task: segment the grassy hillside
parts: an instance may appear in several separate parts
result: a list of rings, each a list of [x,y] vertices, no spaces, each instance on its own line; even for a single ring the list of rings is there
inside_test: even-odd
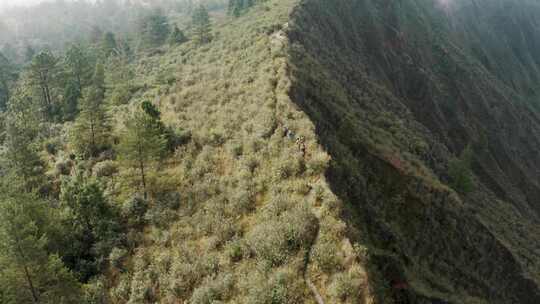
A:
[[[324,174],[332,158],[318,145],[313,123],[290,101],[289,92],[292,84],[288,76],[287,38],[284,33],[295,1],[269,1],[254,8],[242,17],[221,22],[214,26],[212,42],[201,47],[188,43],[161,55],[147,56],[137,64],[136,73],[141,76],[134,81],[140,86],[150,88],[131,101],[150,99],[160,106],[166,124],[180,127],[191,134],[189,142],[176,151],[175,156],[162,165],[151,181],[153,202],[145,216],[146,226],[132,238],[139,241],[134,249],[113,251],[118,262],[106,276],[111,303],[184,303],[316,303],[316,297],[323,297],[327,303],[371,303],[374,298],[364,265],[365,249],[348,241],[346,224],[340,219],[342,203],[331,191]],[[163,203],[162,194],[171,192],[178,196],[178,205],[170,206]],[[120,202],[130,189],[117,183],[112,186]],[[295,141],[305,137],[306,154]],[[126,106],[119,106],[111,112],[122,113]]]
[[[537,65],[535,42],[540,35],[534,28],[537,5],[514,6],[503,1],[485,5],[478,23],[472,6],[462,5],[447,9],[427,0],[386,3],[367,1],[269,1],[249,11],[245,16],[215,24],[213,42],[201,48],[188,44],[161,55],[149,56],[138,63],[143,82],[150,88],[140,99],[150,99],[160,106],[167,123],[190,131],[191,139],[155,176],[155,198],[167,187],[178,192],[180,204],[172,211],[156,202],[146,214],[147,224],[139,234],[139,244],[109,275],[112,302],[210,303],[217,301],[232,303],[437,303],[536,303],[540,298],[539,245],[540,226],[536,220],[538,179],[535,169],[538,126],[536,83]],[[452,166],[465,156],[464,150],[471,151],[472,187],[460,184]],[[500,37],[514,38],[520,33],[523,41],[502,43]],[[509,12],[506,22],[495,18],[505,9]],[[306,152],[296,143],[298,138],[305,138]],[[499,22],[515,24],[501,30]]]

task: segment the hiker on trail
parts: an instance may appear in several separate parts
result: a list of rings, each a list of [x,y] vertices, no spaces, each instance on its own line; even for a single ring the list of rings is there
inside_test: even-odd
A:
[[[286,136],[289,138],[287,139],[294,140],[295,136],[295,133],[292,131],[291,130],[287,130]]]
[[[296,140],[296,143],[298,147],[301,152],[303,157],[307,156],[306,155],[306,149],[305,138],[303,135]]]
[[[285,135],[288,139],[293,140],[295,139],[295,133],[291,130],[289,129],[287,125],[283,125],[283,131],[284,137]]]

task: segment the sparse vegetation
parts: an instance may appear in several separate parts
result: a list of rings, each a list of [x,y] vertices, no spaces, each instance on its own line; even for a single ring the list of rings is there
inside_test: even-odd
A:
[[[471,161],[472,163],[473,152],[471,146],[467,146],[461,154],[459,158],[455,158],[450,161],[449,166],[448,172],[451,180],[451,186],[458,192],[466,194],[472,191],[474,186],[472,178]]]

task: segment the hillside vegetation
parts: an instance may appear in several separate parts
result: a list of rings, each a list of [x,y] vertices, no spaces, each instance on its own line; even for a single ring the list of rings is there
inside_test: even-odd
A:
[[[372,252],[371,259],[388,282],[408,282],[409,288],[394,292],[397,303],[430,303],[438,299],[454,303],[534,303],[538,301],[538,209],[537,198],[538,176],[535,169],[538,126],[536,83],[531,78],[537,65],[534,43],[540,35],[535,28],[538,5],[508,1],[482,2],[445,10],[433,3],[421,1],[406,1],[398,3],[380,3],[376,1],[347,1],[331,4],[321,1],[307,1],[295,10],[295,27],[291,31],[291,60],[294,64],[292,98],[314,121],[319,137],[334,160],[327,174],[333,190],[348,206],[345,218],[362,233],[355,237]],[[511,39],[522,39],[513,44]]]
[[[26,60],[0,55],[0,303],[243,303],[250,304],[340,303],[355,304],[384,303],[540,303],[540,181],[536,164],[540,163],[539,71],[540,67],[540,6],[533,1],[487,0],[444,2],[425,0],[382,1],[376,0],[282,0],[250,1],[232,0],[225,13],[218,4],[209,14],[205,6],[188,7],[191,16],[154,10],[139,14],[135,31],[116,36],[112,29],[88,44],[76,44],[59,53],[41,49]]]

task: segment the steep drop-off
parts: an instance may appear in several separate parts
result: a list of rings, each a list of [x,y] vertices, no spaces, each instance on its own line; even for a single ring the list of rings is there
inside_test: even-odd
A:
[[[388,293],[398,303],[540,303],[539,176],[538,172],[540,123],[537,110],[538,42],[540,32],[536,26],[540,10],[538,5],[529,3],[477,1],[473,4],[459,3],[447,8],[436,1],[328,1],[309,0],[299,5],[293,13],[289,31],[291,61],[292,99],[315,123],[318,136],[334,161],[326,175],[334,191],[348,206],[342,217],[360,233],[350,232],[349,237],[369,249],[370,263],[374,263],[390,287]],[[452,182],[447,170],[452,157],[460,154],[469,145],[473,152],[474,191],[459,194],[446,185]]]

